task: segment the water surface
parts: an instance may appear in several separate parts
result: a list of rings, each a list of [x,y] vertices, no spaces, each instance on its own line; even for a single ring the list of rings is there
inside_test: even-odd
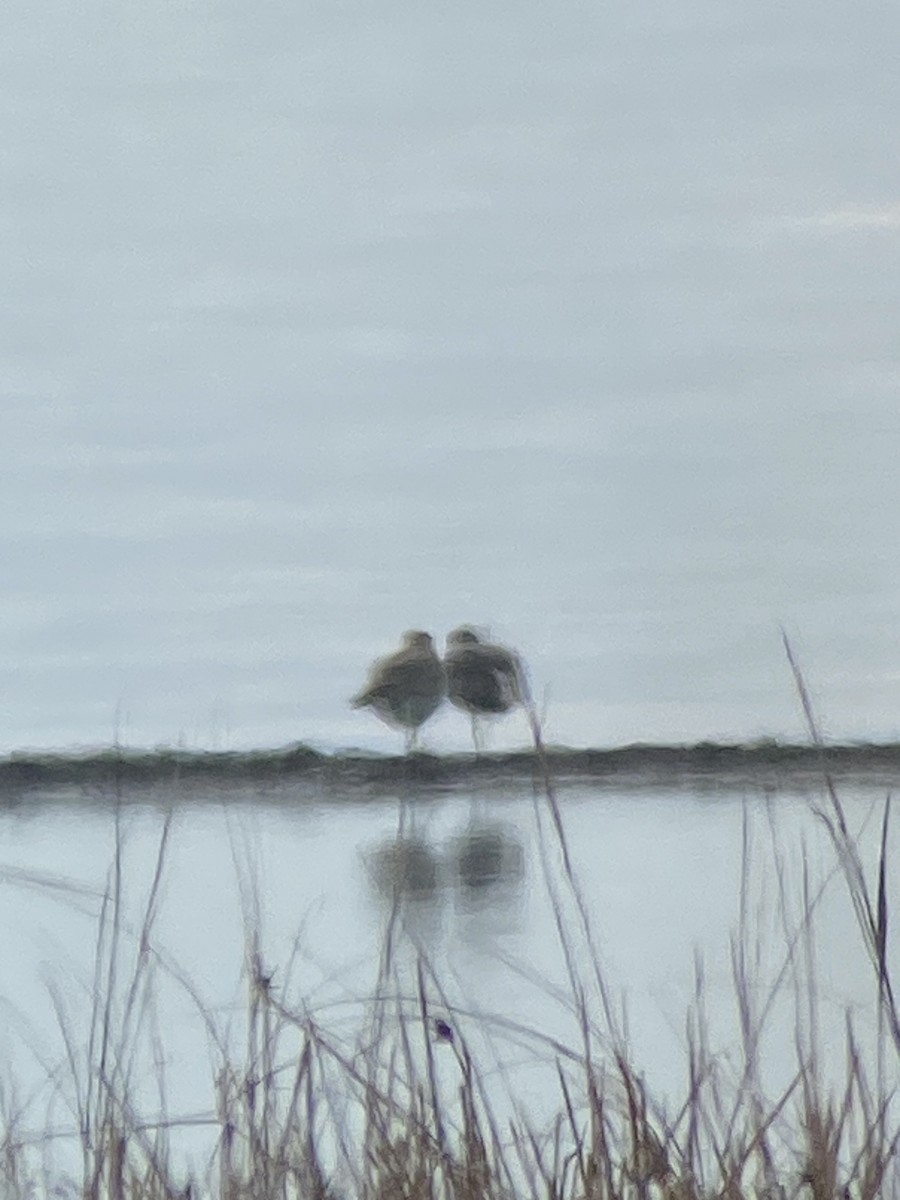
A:
[[[163,1061],[170,1117],[212,1117],[217,1054],[206,1022],[239,1055],[248,994],[247,949],[255,929],[277,1001],[351,1045],[370,1018],[391,910],[399,906],[390,994],[416,1012],[414,962],[423,955],[443,991],[431,1000],[472,1046],[502,1108],[508,1093],[540,1125],[557,1113],[554,1059],[579,1054],[580,1034],[554,912],[560,912],[578,950],[579,970],[592,977],[589,954],[544,799],[520,787],[421,791],[408,784],[377,795],[350,792],[341,800],[296,802],[290,787],[222,794],[213,784],[181,796],[174,787],[120,795],[58,790],[2,814],[5,919],[0,936],[0,958],[4,963],[5,1061],[32,1097],[24,1125],[36,1131],[51,1110],[55,1129],[75,1128],[62,1100],[46,1110],[47,1097],[72,1093],[58,1015],[79,1049],[86,1047],[97,984],[94,967],[102,895],[110,883],[118,828],[123,901],[117,994],[126,995],[167,812],[173,814],[156,917],[149,940],[157,961],[142,1012],[139,1064],[155,1027],[161,1029],[162,1060],[134,1077],[134,1097],[149,1119],[161,1112],[154,1079]],[[844,1022],[849,1011],[866,1055],[876,1039],[874,980],[816,807],[826,802],[820,787],[779,793],[755,786],[698,795],[685,787],[597,791],[582,784],[561,789],[559,800],[573,871],[589,917],[591,942],[630,1054],[656,1096],[673,1103],[685,1093],[685,1015],[695,999],[696,971],[701,963],[712,1044],[739,1079],[741,1052],[734,983],[734,945],[743,945],[751,968],[753,1005],[762,1013],[801,919],[803,875],[826,888],[816,906],[816,982],[825,1062],[836,1069],[843,1060]],[[789,973],[771,1004],[762,1045],[765,1076],[773,1094],[793,1075],[798,996]],[[874,886],[880,791],[848,785],[841,790]],[[588,1005],[601,1037],[600,1070],[612,1069],[612,1031],[595,995]],[[203,1127],[179,1134],[181,1148],[203,1146]],[[896,956],[897,934],[891,929],[889,955]]]

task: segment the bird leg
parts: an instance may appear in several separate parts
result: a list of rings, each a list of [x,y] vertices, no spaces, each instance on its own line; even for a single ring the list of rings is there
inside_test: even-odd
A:
[[[472,738],[476,756],[482,754],[484,750],[484,740],[477,714],[472,713],[470,717],[471,723]]]

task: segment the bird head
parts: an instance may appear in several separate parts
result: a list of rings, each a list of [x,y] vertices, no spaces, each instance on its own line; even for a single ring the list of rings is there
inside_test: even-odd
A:
[[[433,650],[433,637],[428,633],[423,631],[411,630],[403,634],[402,641],[403,645],[408,648],[412,648],[428,650]]]
[[[479,644],[482,640],[478,633],[471,626],[462,626],[449,633],[446,640],[448,646],[468,645]]]

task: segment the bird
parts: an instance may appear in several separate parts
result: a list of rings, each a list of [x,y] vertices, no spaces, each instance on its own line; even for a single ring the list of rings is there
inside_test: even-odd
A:
[[[419,729],[438,709],[447,694],[447,680],[444,666],[436,650],[432,636],[426,632],[415,630],[403,634],[401,649],[376,661],[372,666],[366,686],[350,701],[354,708],[370,707],[386,724],[404,729],[407,754],[416,748]]]
[[[479,717],[501,715],[518,706],[526,707],[529,694],[524,665],[517,653],[501,645],[490,642],[471,626],[461,626],[447,635],[444,663],[447,676],[448,697],[455,706],[470,714],[473,742],[477,753],[482,747],[478,722]]]

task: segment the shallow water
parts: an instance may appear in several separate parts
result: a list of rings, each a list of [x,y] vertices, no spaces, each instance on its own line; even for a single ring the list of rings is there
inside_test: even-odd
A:
[[[580,1029],[565,1000],[571,993],[554,917],[554,903],[563,911],[587,975],[589,963],[545,804],[519,788],[417,795],[408,788],[365,799],[349,794],[344,802],[291,804],[275,790],[234,795],[221,804],[213,785],[205,799],[160,789],[153,802],[129,803],[118,811],[124,902],[120,987],[123,995],[145,909],[166,811],[173,813],[151,946],[161,954],[146,1014],[162,1030],[169,1116],[211,1116],[213,1066],[196,999],[238,1053],[246,1001],[245,928],[259,925],[263,962],[279,1002],[314,1016],[321,1028],[351,1039],[369,1013],[390,910],[398,900],[397,969],[401,992],[419,952],[432,964],[450,1007],[431,999],[475,1049],[499,1096],[507,1087],[540,1125],[557,1110],[552,1038],[578,1053]],[[695,797],[684,789],[620,792],[577,786],[559,794],[565,832],[604,979],[617,1011],[626,1012],[630,1053],[655,1094],[673,1100],[685,1092],[684,1016],[693,999],[697,958],[702,961],[713,1045],[740,1063],[730,938],[741,929],[741,880],[745,881],[744,933],[760,1011],[782,964],[786,935],[799,921],[804,858],[813,884],[830,876],[834,859],[812,807],[823,800],[818,790],[773,795],[754,788]],[[100,903],[114,857],[117,815],[110,796],[69,791],[7,811],[0,817],[5,913],[0,934],[0,961],[4,962],[4,1060],[34,1094],[23,1125],[41,1131],[51,1074],[69,1088],[54,994],[77,1047],[87,1046]],[[816,912],[818,986],[826,1064],[840,1065],[845,1009],[849,1008],[865,1050],[874,1038],[874,986],[841,880],[832,877]],[[772,1091],[794,1071],[795,994],[787,983],[768,1017],[762,1060]],[[863,826],[861,852],[874,880],[880,792],[847,786],[843,791],[853,829]],[[138,1072],[133,1088],[149,1118],[160,1112],[152,1084]],[[777,849],[788,899],[785,920],[774,863]],[[204,1147],[203,1130],[184,1130],[181,1146]],[[74,1127],[57,1103],[54,1128]],[[590,1013],[603,1029],[604,1017],[595,999]],[[898,934],[891,929],[889,953],[896,955]]]
[[[846,737],[895,736],[899,693],[895,649],[900,573],[894,479],[900,414],[897,402],[898,213],[889,122],[900,98],[893,54],[900,10],[883,0],[858,11],[815,0],[731,8],[696,0],[588,9],[578,2],[422,10],[407,4],[149,3],[123,13],[91,0],[74,12],[61,3],[12,5],[3,35],[0,108],[6,115],[0,196],[0,369],[2,749],[111,743],[252,746],[309,740],[321,746],[394,748],[396,736],[346,705],[372,660],[410,626],[444,633],[462,621],[490,623],[531,661],[538,695],[548,689],[548,737],[570,745],[799,734],[803,726],[778,637],[781,623],[796,637],[829,733]],[[447,712],[426,733],[433,749],[465,747],[466,723]],[[523,722],[499,725],[495,745],[523,743]]]

